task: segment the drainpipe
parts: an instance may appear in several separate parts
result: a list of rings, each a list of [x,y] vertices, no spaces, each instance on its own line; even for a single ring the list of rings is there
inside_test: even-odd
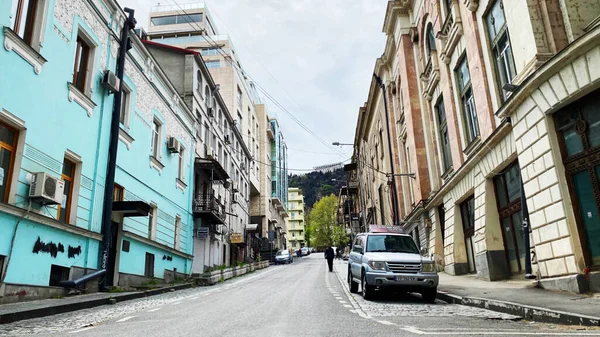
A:
[[[524,187],[522,180],[521,181],[521,205],[523,232],[523,240],[525,252],[525,279],[534,279],[537,277],[532,272],[532,268],[530,248],[530,237],[529,233],[530,231],[529,220],[529,216]]]
[[[100,269],[105,269],[107,272],[103,280],[100,284],[100,290],[105,289],[113,285],[115,267],[111,261],[114,257],[114,252],[112,248],[112,214],[113,194],[116,165],[118,147],[119,123],[120,110],[122,97],[122,86],[119,86],[119,90],[115,93],[111,120],[107,172],[104,194],[103,212],[101,221],[103,238],[99,256],[100,260]],[[129,14],[124,24],[121,34],[119,53],[116,74],[120,82],[123,83],[125,61],[127,51],[130,47],[129,40],[129,31],[134,28],[137,22],[134,17],[134,9],[126,8],[123,10]]]
[[[381,78],[374,73],[373,76],[376,82],[380,87],[382,91],[386,121],[387,134],[389,151],[390,159],[390,164],[392,183],[392,202],[394,209],[394,217],[393,215],[394,225],[396,226],[400,225],[398,204],[397,195],[396,178],[394,168],[394,164],[392,148],[392,142],[389,121],[386,93],[386,87]]]

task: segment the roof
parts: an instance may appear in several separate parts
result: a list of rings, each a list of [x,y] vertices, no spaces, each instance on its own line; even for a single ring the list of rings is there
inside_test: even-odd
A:
[[[200,55],[200,53],[196,51],[188,49],[186,49],[174,46],[156,42],[151,40],[142,40],[142,43],[146,45],[150,45],[179,52],[184,54],[199,55]]]

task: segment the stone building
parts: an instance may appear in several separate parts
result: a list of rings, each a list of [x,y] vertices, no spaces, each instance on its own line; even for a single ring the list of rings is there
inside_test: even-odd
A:
[[[398,199],[398,212],[406,229],[438,260],[438,267],[451,274],[473,273],[485,280],[498,280],[525,274],[527,257],[531,257],[533,271],[543,287],[576,291],[599,290],[600,242],[599,196],[596,150],[598,98],[600,59],[599,24],[600,6],[597,2],[560,0],[526,2],[514,0],[425,1],[388,1],[383,30],[388,37],[383,55],[377,60],[374,73],[381,81],[379,86],[374,76],[367,103],[360,109],[355,144],[355,158],[360,174],[360,199],[365,202],[362,212],[383,223],[393,218],[394,202]],[[524,233],[523,218],[527,218],[530,232],[528,248]],[[394,184],[385,184],[385,175],[388,181],[395,179],[397,193],[392,193]],[[392,167],[396,173],[413,176],[390,177]],[[384,145],[391,138],[391,151]]]

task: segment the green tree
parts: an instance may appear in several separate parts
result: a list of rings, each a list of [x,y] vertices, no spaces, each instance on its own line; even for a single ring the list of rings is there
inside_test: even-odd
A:
[[[309,225],[311,229],[311,240],[314,247],[324,247],[334,245],[335,237],[336,219],[336,215],[338,204],[338,198],[332,194],[322,198],[315,203],[308,217],[309,219]]]

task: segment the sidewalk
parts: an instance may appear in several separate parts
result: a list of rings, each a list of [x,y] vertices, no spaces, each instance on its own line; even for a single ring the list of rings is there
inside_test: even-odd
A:
[[[596,296],[553,291],[536,288],[533,281],[527,280],[512,280],[491,282],[480,280],[472,276],[454,276],[444,273],[439,273],[440,280],[438,288],[438,298],[447,302],[483,308],[520,316],[525,319],[543,322],[563,324],[573,324],[593,326],[600,326],[600,296]]]
[[[164,287],[152,290],[135,292],[112,293],[102,292],[75,296],[57,299],[48,299],[7,304],[0,305],[0,324],[4,324],[27,319],[42,317],[105,305],[164,293],[177,290],[186,289],[192,287],[193,283],[187,283],[178,285]]]

